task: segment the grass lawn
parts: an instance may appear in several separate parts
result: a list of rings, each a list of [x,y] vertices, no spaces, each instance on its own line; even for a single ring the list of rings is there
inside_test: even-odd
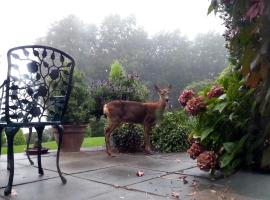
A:
[[[87,137],[89,138],[85,138],[83,143],[82,147],[94,147],[103,146],[105,144],[104,137]],[[51,141],[53,142],[47,142],[42,144],[42,146],[51,149],[49,150],[57,149],[57,145],[55,141]],[[14,146],[14,153],[21,153],[25,151],[26,145],[17,145],[19,146]],[[4,147],[2,149],[2,154],[6,154],[7,153],[7,149],[8,148]],[[31,148],[31,145],[30,146]]]

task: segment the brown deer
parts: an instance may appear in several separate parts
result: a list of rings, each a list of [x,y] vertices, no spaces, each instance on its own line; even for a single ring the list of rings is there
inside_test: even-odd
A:
[[[161,89],[155,85],[155,88],[159,95],[160,99],[156,102],[152,102],[144,103],[132,101],[116,100],[110,102],[104,105],[103,110],[104,114],[108,117],[108,126],[104,130],[107,154],[110,156],[112,155],[110,143],[110,137],[113,130],[118,127],[123,123],[134,123],[143,124],[144,128],[145,151],[147,154],[151,154],[150,140],[151,132],[152,128],[157,120],[163,113],[167,103],[169,99],[170,89],[171,91],[171,85],[165,88]]]

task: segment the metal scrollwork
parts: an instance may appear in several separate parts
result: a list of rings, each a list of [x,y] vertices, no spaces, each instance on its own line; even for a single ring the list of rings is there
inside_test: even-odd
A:
[[[8,83],[6,97],[6,103],[5,110],[8,121],[14,122],[25,123],[34,121],[35,122],[42,122],[47,121],[60,120],[65,110],[66,104],[71,88],[71,82],[74,65],[74,60],[62,51],[49,47],[40,46],[34,45],[36,46],[25,46],[12,49],[8,52],[8,60],[9,64],[8,75]]]

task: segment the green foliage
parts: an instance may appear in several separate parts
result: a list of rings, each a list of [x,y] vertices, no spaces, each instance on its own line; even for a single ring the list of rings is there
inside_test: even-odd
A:
[[[52,130],[52,128],[48,129],[46,129],[43,131],[42,138],[42,142],[46,142],[53,141],[55,140]],[[30,144],[34,144],[36,142],[37,138],[37,134],[36,132],[32,132],[32,137],[30,139]],[[29,138],[29,133],[25,133],[27,134],[24,134],[27,141],[28,136]]]
[[[90,138],[85,138],[82,146],[85,148],[97,147],[104,146],[104,137],[92,137]],[[57,149],[57,145],[56,142],[52,141],[53,142],[47,142],[42,144],[42,146],[50,149],[51,150]],[[19,146],[14,146],[14,153],[21,153],[25,152],[25,145],[17,145]],[[2,148],[2,154],[7,154],[7,147],[3,147],[5,148]]]
[[[121,152],[132,152],[141,151],[141,150],[143,143],[143,130],[141,126],[139,125],[130,124],[126,124],[118,128],[113,131],[112,138],[114,144],[115,145],[113,146]]]
[[[157,125],[153,131],[152,141],[154,148],[162,152],[177,152],[186,151],[188,147],[188,136],[193,129],[194,126],[196,122],[195,120],[188,119],[187,115],[182,111],[177,111],[179,112],[169,112],[164,114],[163,118],[159,124]]]
[[[63,120],[65,124],[86,124],[89,122],[91,115],[91,111],[94,105],[94,101],[90,94],[89,88],[88,87],[85,81],[85,77],[84,74],[78,71],[75,71],[73,77],[73,87],[66,112]]]
[[[240,74],[236,73],[230,73],[230,70],[226,70],[215,83],[223,86],[224,94],[214,98],[208,98],[207,94],[211,88],[206,88],[198,93],[204,97],[207,110],[200,113],[197,117],[198,122],[195,130],[192,134],[192,138],[197,138],[202,146],[207,150],[216,152],[218,154],[218,158],[220,165],[220,169],[226,174],[231,173],[241,165],[248,165],[254,162],[255,150],[248,145],[254,141],[254,137],[252,136],[250,128],[254,120],[254,90],[245,89],[242,84]]]
[[[125,73],[124,73],[122,65],[118,62],[120,61],[114,61],[114,62],[111,66],[111,70],[109,76],[109,81],[112,82],[118,81],[124,77],[125,75]]]
[[[256,1],[234,0],[235,1],[222,1],[212,0],[209,9],[209,11],[213,10],[219,13],[225,24],[227,29],[224,35],[227,43],[226,46],[230,53],[230,62],[235,66],[235,70],[240,71],[243,77],[242,82],[248,87],[256,89],[256,97],[253,106],[251,107],[254,111],[250,117],[254,120],[248,124],[252,127],[259,127],[253,135],[253,144],[247,139],[246,143],[250,144],[253,150],[247,151],[246,155],[254,155],[250,152],[257,150],[256,161],[253,161],[257,164],[260,163],[259,168],[270,169],[270,164],[269,143],[270,133],[269,129],[270,125],[269,117],[270,109],[270,62],[268,58],[270,57],[270,42],[269,38],[270,28],[269,24],[270,22],[270,1],[266,0]],[[252,161],[253,157],[248,159]],[[242,102],[240,102],[240,106],[242,106]]]
[[[118,76],[120,77],[115,76],[113,80],[113,81],[94,82],[91,86],[90,88],[91,96],[94,100],[94,105],[92,109],[91,110],[91,114],[96,117],[99,118],[103,115],[103,105],[108,102],[114,100],[129,100],[141,102],[146,100],[148,96],[148,91],[146,87],[141,83],[136,75],[132,74],[128,74],[127,76]]]
[[[104,136],[104,128],[106,121],[106,119],[102,118],[99,120],[94,120],[90,121],[89,127],[90,131],[88,132],[90,132],[89,136],[94,137]]]
[[[25,145],[26,144],[26,140],[25,135],[24,135],[22,130],[20,128],[19,130],[16,134],[14,138],[14,145]]]
[[[191,90],[195,92],[196,93],[200,91],[206,87],[208,87],[212,85],[213,85],[213,80],[207,79],[205,79],[205,80],[193,82],[191,83],[187,86],[186,87],[184,90]]]

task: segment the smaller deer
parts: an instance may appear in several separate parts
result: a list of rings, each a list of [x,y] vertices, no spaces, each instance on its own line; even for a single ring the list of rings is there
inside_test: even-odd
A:
[[[107,155],[111,156],[112,155],[110,143],[110,138],[111,134],[115,128],[119,127],[123,123],[134,123],[143,124],[144,128],[145,151],[147,154],[151,154],[151,148],[150,141],[151,131],[157,120],[163,113],[165,109],[167,103],[169,99],[169,95],[171,90],[171,85],[165,88],[161,89],[155,85],[155,88],[159,95],[160,99],[156,102],[150,102],[144,103],[132,101],[116,100],[110,102],[104,105],[103,110],[104,114],[108,117],[108,125],[104,131],[106,146]]]

